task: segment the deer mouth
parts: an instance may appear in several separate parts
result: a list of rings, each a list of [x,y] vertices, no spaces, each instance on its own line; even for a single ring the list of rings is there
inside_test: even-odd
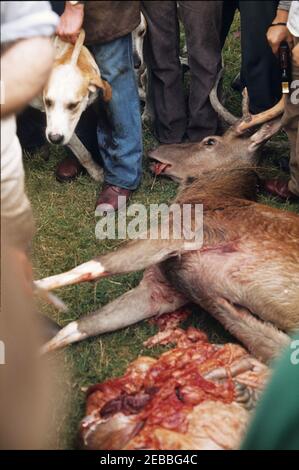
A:
[[[154,174],[158,176],[159,175],[165,173],[165,172],[169,166],[170,168],[172,165],[168,163],[158,162],[159,161],[154,161],[150,166],[151,170]]]

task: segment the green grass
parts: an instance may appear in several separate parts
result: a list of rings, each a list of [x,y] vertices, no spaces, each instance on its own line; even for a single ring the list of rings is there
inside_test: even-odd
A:
[[[121,241],[97,241],[94,234],[96,221],[94,217],[94,205],[100,187],[87,176],[82,176],[75,182],[68,184],[59,184],[53,174],[57,163],[65,153],[64,149],[51,147],[50,160],[46,162],[41,153],[26,156],[25,161],[28,193],[32,204],[36,222],[36,233],[33,246],[33,259],[35,278],[61,272],[89,259],[95,255],[106,252],[116,247]],[[146,350],[141,343],[154,332],[155,328],[145,322],[120,331],[94,338],[72,346],[56,354],[57,360],[65,367],[65,380],[58,380],[64,398],[69,397],[68,405],[62,413],[61,409],[52,415],[55,425],[55,434],[49,445],[55,448],[74,448],[79,421],[83,417],[85,398],[81,388],[123,373],[128,364],[139,355],[149,354],[155,356],[161,349]],[[68,313],[59,313],[47,305],[41,305],[40,309],[64,326],[70,321],[99,308],[136,285],[141,277],[141,273],[105,279],[97,283],[84,284],[65,288],[57,292],[69,307]],[[156,180],[154,185],[145,158],[142,184],[133,197],[132,202],[141,202],[147,205],[156,202],[168,202],[176,195],[176,184],[163,178]],[[239,39],[235,38],[233,34],[238,28],[238,21],[235,22],[225,48],[224,57],[226,72],[224,83],[228,107],[235,113],[240,112],[240,97],[230,89],[230,82],[239,71],[240,61]],[[212,341],[221,342],[229,339],[229,335],[208,315],[195,307],[193,315],[189,321],[206,331]],[[281,204],[277,199],[261,196],[261,202],[289,210],[299,211],[299,206],[289,203]],[[265,159],[271,173],[278,174],[277,164],[280,154],[266,152]],[[144,128],[144,155],[156,143],[149,129]],[[281,134],[277,139],[286,139]]]

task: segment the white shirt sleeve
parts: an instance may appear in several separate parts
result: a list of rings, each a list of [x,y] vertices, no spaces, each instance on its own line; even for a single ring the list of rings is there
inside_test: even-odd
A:
[[[293,36],[299,37],[299,1],[292,0],[291,5],[289,13],[287,26],[289,30]]]
[[[1,1],[1,43],[5,43],[27,38],[38,36],[51,36],[55,31],[59,18],[51,9],[49,2],[45,1]]]

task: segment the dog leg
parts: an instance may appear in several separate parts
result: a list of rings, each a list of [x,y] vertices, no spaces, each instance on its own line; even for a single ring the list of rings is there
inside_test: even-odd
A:
[[[89,151],[85,147],[81,141],[75,133],[74,133],[67,145],[71,150],[77,158],[81,164],[87,171],[92,178],[97,182],[103,182],[103,169],[98,166],[94,161]]]
[[[144,108],[142,114],[142,123],[151,125],[154,120],[154,112],[152,102],[152,95],[150,83],[149,83],[151,79],[150,73],[148,71],[146,67],[145,69],[141,76],[141,83],[143,91],[144,97],[145,98],[141,101],[144,101]]]

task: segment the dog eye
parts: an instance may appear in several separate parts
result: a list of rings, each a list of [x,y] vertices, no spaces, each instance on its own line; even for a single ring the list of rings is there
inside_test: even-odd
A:
[[[72,110],[73,110],[79,105],[79,101],[77,102],[71,103],[67,105],[67,109]]]
[[[52,106],[53,105],[53,101],[49,99],[45,99],[45,104],[47,108],[48,106],[48,108]]]
[[[216,144],[216,139],[212,138],[208,138],[204,143],[204,145],[208,146],[212,146]]]

